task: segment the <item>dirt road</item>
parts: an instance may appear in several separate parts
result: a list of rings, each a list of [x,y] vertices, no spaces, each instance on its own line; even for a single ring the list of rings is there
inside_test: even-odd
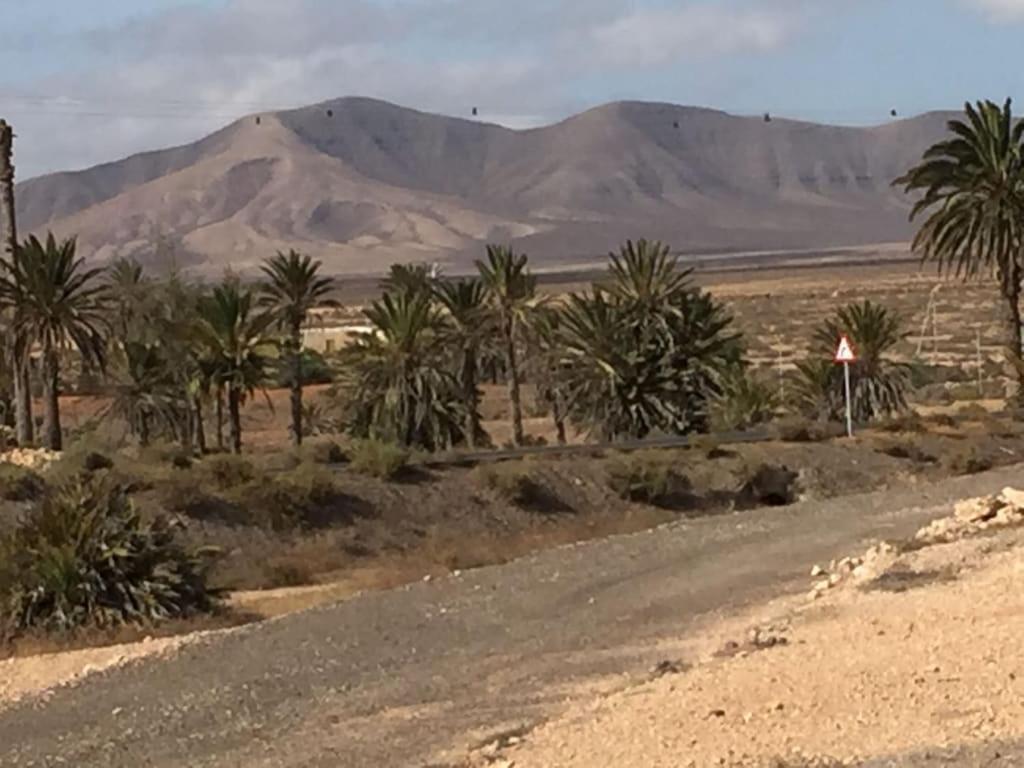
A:
[[[91,678],[82,684],[0,714],[0,765],[9,766],[307,766],[370,768],[455,764],[460,750],[501,732],[532,725],[560,713],[590,685],[607,685],[617,674],[642,674],[707,621],[791,589],[805,590],[810,565],[855,550],[864,540],[907,536],[953,500],[1021,484],[1022,467],[932,485],[690,522],[651,532],[544,553],[506,566],[476,571],[356,600],[232,632],[188,646],[173,658],[136,664]]]

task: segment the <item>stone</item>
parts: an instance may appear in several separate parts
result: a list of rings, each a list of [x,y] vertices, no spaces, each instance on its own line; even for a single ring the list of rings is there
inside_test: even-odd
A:
[[[825,575],[825,570],[819,565],[815,565],[812,569],[810,574],[812,578],[818,578]]]
[[[1005,504],[996,495],[965,500],[957,503],[954,508],[954,517],[962,521],[973,523],[982,522],[992,519]]]
[[[817,582],[813,585],[813,589],[817,591],[824,592],[828,590],[832,586],[829,580],[825,579]]]
[[[1003,489],[1000,495],[1000,499],[1007,505],[1024,514],[1024,491],[1010,487]]]

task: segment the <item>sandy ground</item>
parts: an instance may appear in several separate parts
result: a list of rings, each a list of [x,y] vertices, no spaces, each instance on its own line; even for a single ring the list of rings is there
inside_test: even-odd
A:
[[[197,640],[203,633],[194,633],[193,635],[154,639],[148,639],[142,642],[48,654],[22,658],[13,658],[0,661],[0,710],[26,697],[45,693],[61,686],[75,683],[91,675],[146,658],[170,654],[187,643]]]
[[[884,558],[882,564],[857,584],[852,577],[815,599],[809,594],[759,608],[744,634],[735,620],[708,633],[701,648],[690,648],[695,666],[676,668],[648,683],[582,703],[506,750],[488,749],[477,755],[476,764],[521,768],[589,768],[598,765],[620,768],[677,768],[681,766],[777,766],[856,765],[882,758],[905,764],[899,756],[1024,738],[1024,532],[1019,527]]]

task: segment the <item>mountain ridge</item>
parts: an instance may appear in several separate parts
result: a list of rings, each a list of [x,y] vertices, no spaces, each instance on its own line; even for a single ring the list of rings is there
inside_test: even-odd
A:
[[[909,201],[890,183],[944,135],[951,112],[934,112],[869,127],[834,126],[781,118],[739,117],[716,109],[624,100],[599,106],[547,126],[518,131],[490,123],[423,112],[364,97],[346,97],[296,109],[245,117],[193,143],[138,154],[83,170],[48,174],[19,183],[16,191],[22,231],[78,235],[84,252],[99,260],[130,254],[146,263],[174,251],[180,263],[210,273],[231,266],[244,272],[274,250],[294,247],[315,254],[333,272],[382,272],[394,261],[430,260],[463,266],[491,240],[508,241],[545,265],[578,263],[586,254],[605,253],[625,238],[645,236],[668,240],[681,252],[829,248],[907,240]]]

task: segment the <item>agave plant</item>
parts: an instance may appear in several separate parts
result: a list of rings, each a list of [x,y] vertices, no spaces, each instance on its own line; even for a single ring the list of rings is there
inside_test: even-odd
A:
[[[832,418],[841,418],[845,405],[843,370],[831,362],[839,338],[844,334],[850,338],[858,357],[857,362],[851,365],[851,402],[853,417],[856,421],[866,422],[907,410],[907,398],[911,383],[911,366],[891,359],[892,350],[905,338],[901,318],[883,306],[868,300],[840,307],[834,315],[824,321],[814,334],[812,350],[813,360],[804,363],[799,369],[801,380],[797,389],[809,411],[812,405]]]
[[[364,313],[374,330],[359,336],[342,354],[342,384],[347,398],[349,430],[358,437],[370,438],[433,450],[449,448],[463,440],[466,419],[462,388],[449,368],[440,342],[443,338],[443,316],[429,294],[402,292],[394,295],[386,293]]]
[[[0,614],[4,636],[32,629],[63,632],[86,626],[105,628],[132,623],[147,623],[208,612],[217,607],[216,593],[208,587],[206,576],[214,550],[186,551],[177,540],[179,524],[165,517],[145,522],[123,490],[104,479],[75,479],[45,499],[0,545]]]

